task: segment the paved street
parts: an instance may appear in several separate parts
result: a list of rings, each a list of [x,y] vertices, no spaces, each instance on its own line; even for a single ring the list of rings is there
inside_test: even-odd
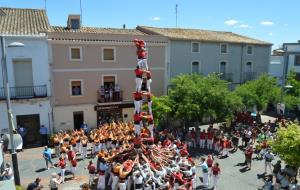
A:
[[[253,165],[251,171],[242,172],[239,170],[243,168],[243,166],[237,166],[237,164],[244,161],[244,156],[240,150],[235,153],[230,155],[230,157],[225,159],[216,159],[220,164],[222,170],[222,174],[219,183],[219,190],[255,190],[263,185],[262,181],[257,179],[257,174],[263,173],[263,161],[259,161],[253,160]],[[25,186],[33,180],[38,176],[42,178],[42,183],[48,190],[47,186],[52,172],[59,172],[58,168],[47,170],[44,169],[45,165],[44,161],[41,156],[42,148],[35,148],[26,150],[18,154],[19,162],[19,167],[21,178],[21,183]],[[88,181],[87,176],[87,171],[83,168],[87,166],[88,159],[79,162],[77,173],[79,179],[68,181],[64,184],[59,187],[65,190],[69,189],[75,190],[79,189],[80,185]],[[196,149],[196,151],[192,151],[195,155],[196,163],[199,163],[199,157],[207,154]],[[202,189],[200,180],[201,172],[199,167],[197,170],[197,175],[198,189]],[[8,155],[6,155],[6,159],[9,159]],[[58,161],[55,158],[54,161]]]

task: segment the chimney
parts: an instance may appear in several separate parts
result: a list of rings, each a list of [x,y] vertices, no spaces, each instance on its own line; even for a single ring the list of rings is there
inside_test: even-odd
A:
[[[68,18],[67,27],[70,29],[80,29],[81,25],[81,20],[80,15],[69,15]]]
[[[126,25],[124,23],[123,25],[123,29],[126,29]]]

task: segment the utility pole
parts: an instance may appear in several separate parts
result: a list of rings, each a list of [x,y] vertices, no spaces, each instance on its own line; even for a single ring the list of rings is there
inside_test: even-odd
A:
[[[176,4],[175,7],[176,21],[176,29],[177,27],[177,22],[178,8],[178,4]]]
[[[2,57],[2,69],[3,85],[6,99],[7,111],[8,118],[9,128],[10,139],[9,139],[11,147],[11,153],[12,159],[13,171],[15,183],[16,185],[20,185],[20,179],[18,167],[18,162],[17,155],[14,142],[14,133],[13,135],[14,128],[13,117],[10,100],[10,92],[8,78],[7,68],[6,55],[5,44],[5,40],[3,36],[1,36]]]
[[[80,26],[82,26],[82,18],[83,20],[82,15],[82,0],[80,0]]]

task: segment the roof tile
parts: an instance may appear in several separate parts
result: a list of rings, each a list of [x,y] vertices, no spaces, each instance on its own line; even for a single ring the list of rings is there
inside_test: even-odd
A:
[[[9,35],[37,35],[41,32],[45,32],[49,30],[50,28],[49,22],[46,14],[45,10],[37,9],[28,9],[10,8],[6,8],[0,7],[1,12],[0,17],[0,34]]]
[[[209,42],[214,42],[235,43],[244,43],[248,44],[267,45],[271,45],[273,44],[267,42],[255,39],[230,32],[213,31],[209,30],[192,29],[176,28],[161,28],[145,26],[138,26],[137,29],[148,34],[151,34],[162,35],[171,39],[176,40],[191,40]]]

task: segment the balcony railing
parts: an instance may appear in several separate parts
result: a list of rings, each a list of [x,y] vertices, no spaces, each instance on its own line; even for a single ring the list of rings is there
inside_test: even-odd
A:
[[[40,98],[47,97],[47,86],[45,85],[39,85],[41,86],[36,86],[18,87],[10,87],[10,98],[13,99],[25,99],[36,98]],[[6,99],[4,89],[2,86],[0,89],[0,99]]]
[[[99,103],[114,102],[118,102],[122,101],[122,91],[117,92],[115,91],[111,92],[107,91],[104,92],[104,94],[99,92],[98,90],[97,94],[98,100]]]
[[[256,79],[257,77],[257,73],[255,72],[244,72],[243,75],[243,81],[245,82]]]
[[[233,81],[233,73],[219,73],[220,75],[220,79],[225,80],[231,82]]]

